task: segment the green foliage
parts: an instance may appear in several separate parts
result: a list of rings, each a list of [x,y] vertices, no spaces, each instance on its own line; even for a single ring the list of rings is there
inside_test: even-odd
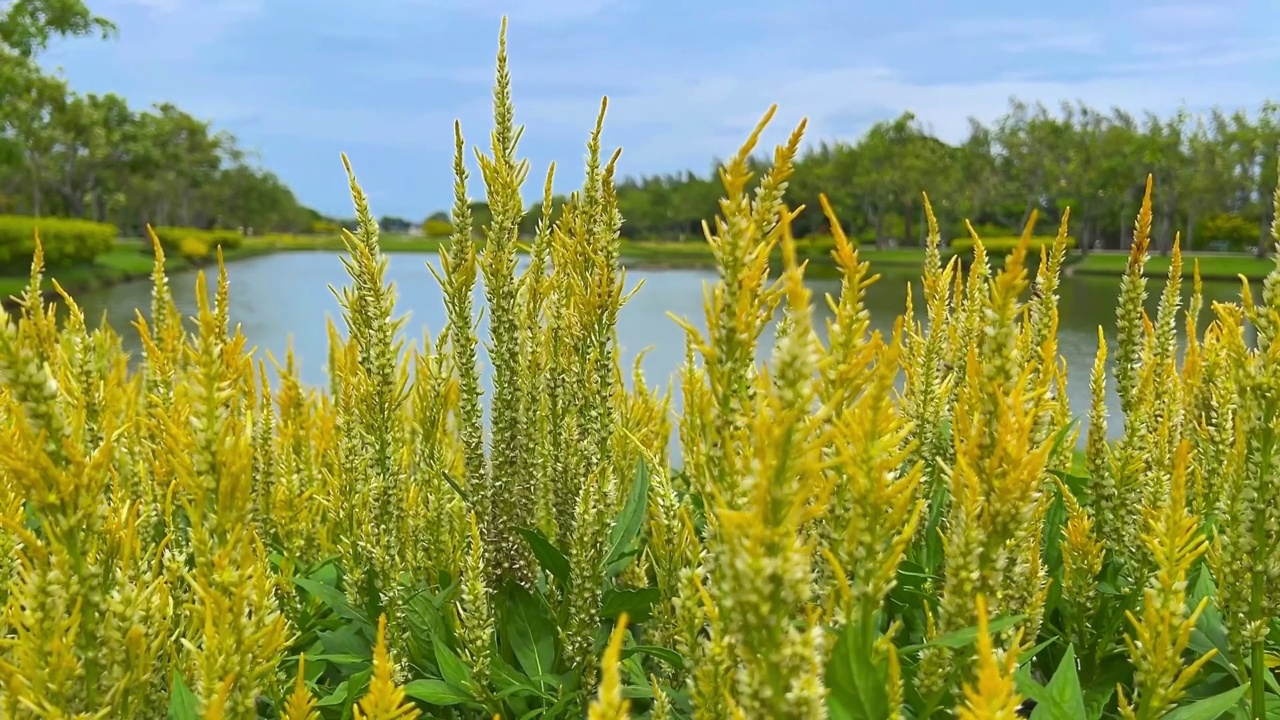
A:
[[[338,223],[331,220],[314,220],[310,225],[310,232],[316,234],[337,235],[342,227]]]
[[[447,220],[431,218],[425,221],[422,227],[424,235],[431,237],[448,237],[453,231],[452,224]]]
[[[1018,247],[1020,238],[1016,236],[998,236],[990,237],[979,235],[983,246],[988,255],[1004,255],[1013,251]],[[1048,249],[1053,247],[1056,237],[1048,236],[1033,236],[1028,243],[1028,249],[1032,256],[1037,256],[1042,248]],[[949,245],[953,252],[967,255],[974,251],[974,242],[972,238],[966,237],[953,239]],[[1066,249],[1074,249],[1077,245],[1076,238],[1069,236],[1065,238]]]
[[[97,32],[106,37],[116,30],[110,21],[93,15],[83,0],[17,0],[0,7],[0,62],[10,53],[19,58],[29,58],[39,51],[45,49],[52,38],[62,36],[81,36]]]
[[[192,235],[181,235],[176,244],[176,249],[179,255],[185,260],[198,263],[206,260],[210,257],[211,249],[208,241],[204,238]]]
[[[385,216],[378,220],[380,232],[395,234],[408,232],[412,224],[407,220],[403,218],[392,216]]]
[[[1242,251],[1252,246],[1256,241],[1258,230],[1258,223],[1232,213],[1220,213],[1205,218],[1200,224],[1195,233],[1195,249],[1212,248],[1221,244],[1231,251]]]
[[[192,247],[191,243],[197,242],[203,244],[210,251],[214,248],[220,246],[225,250],[232,250],[240,248],[244,243],[246,237],[236,230],[210,230],[180,227],[153,227],[153,231],[159,239],[162,247],[167,250],[180,250],[184,243],[188,243]]]
[[[113,225],[83,220],[0,215],[0,268],[12,270],[20,266],[29,266],[34,246],[35,235],[38,230],[48,266],[61,267],[90,262],[99,255],[111,249],[116,240],[117,230]]]
[[[818,143],[797,159],[788,191],[795,204],[808,208],[793,223],[797,237],[828,231],[816,195],[824,191],[844,225],[845,233],[868,246],[896,240],[899,245],[922,246],[925,231],[919,193],[929,192],[945,239],[967,237],[962,220],[969,219],[983,237],[1017,234],[1033,209],[1042,210],[1036,234],[1052,234],[1056,215],[1069,204],[1074,232],[1083,248],[1125,248],[1142,194],[1141,178],[1152,172],[1164,189],[1153,208],[1157,250],[1166,250],[1176,231],[1199,248],[1203,217],[1231,211],[1253,224],[1249,233],[1240,232],[1244,247],[1265,245],[1265,220],[1271,216],[1269,190],[1275,185],[1277,149],[1280,145],[1280,104],[1263,101],[1255,112],[1215,110],[1199,116],[1183,110],[1167,117],[1067,103],[1059,113],[1014,99],[1005,115],[988,125],[973,122],[967,137],[955,146],[939,141],[910,113],[876,124],[860,137]],[[700,240],[702,220],[719,211],[718,164],[707,173],[687,172],[619,179],[618,203],[627,221],[620,230],[627,239]],[[526,218],[526,234],[538,215],[536,207]],[[756,169],[766,164],[762,157],[750,159]]]
[[[53,37],[111,31],[110,22],[92,15],[81,0],[20,0],[0,5],[0,79],[4,100],[0,107],[0,212],[43,216],[54,215],[110,221],[130,236],[142,236],[145,224],[227,228],[252,227],[259,232],[306,229],[320,216],[303,207],[277,176],[257,166],[233,136],[167,102],[143,110],[132,107],[118,94],[75,93],[63,78],[46,72],[31,57]]]

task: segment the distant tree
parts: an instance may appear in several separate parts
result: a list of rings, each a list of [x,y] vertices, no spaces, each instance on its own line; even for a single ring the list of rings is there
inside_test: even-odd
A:
[[[792,225],[798,237],[823,232],[825,221],[818,209],[818,193],[826,193],[847,233],[865,242],[883,244],[892,237],[914,245],[924,236],[922,192],[928,193],[945,239],[968,236],[964,221],[1003,235],[1017,234],[1034,209],[1039,211],[1038,234],[1054,233],[1062,210],[1070,206],[1073,232],[1081,248],[1126,248],[1148,172],[1155,176],[1153,247],[1166,253],[1179,231],[1190,248],[1212,217],[1214,233],[1228,232],[1236,245],[1244,223],[1250,225],[1255,244],[1269,227],[1280,140],[1280,105],[1264,101],[1256,112],[1216,110],[1200,116],[1183,109],[1167,117],[1114,109],[1104,112],[1079,103],[1063,103],[1057,111],[1011,99],[1007,113],[989,125],[971,119],[968,136],[955,146],[938,140],[910,113],[873,124],[860,138],[816,143],[797,160],[788,190],[794,204],[808,208]],[[692,172],[618,179],[617,193],[625,237],[676,240],[700,237],[702,221],[717,215],[721,188],[715,171],[702,176]],[[1223,214],[1234,218],[1224,227]],[[537,218],[525,218],[530,229]]]
[[[254,165],[234,137],[166,102],[139,112],[116,94],[78,94],[60,77],[44,72],[33,59],[53,38],[101,33],[104,38],[114,33],[114,24],[92,14],[81,0],[0,0],[0,124],[0,194],[5,212],[90,218],[113,223],[130,233],[140,233],[145,223],[210,228],[252,227],[258,230],[307,230],[319,214],[300,205],[290,189],[277,176]]]
[[[381,231],[389,233],[404,233],[408,231],[413,224],[405,219],[393,216],[384,216],[379,221],[379,227]]]

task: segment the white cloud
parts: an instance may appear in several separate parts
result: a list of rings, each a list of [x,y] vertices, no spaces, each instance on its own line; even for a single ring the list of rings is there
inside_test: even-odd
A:
[[[120,29],[119,52],[134,62],[152,61],[181,62],[197,58],[209,48],[223,42],[229,33],[264,12],[264,0],[103,0],[94,10],[117,21]]]

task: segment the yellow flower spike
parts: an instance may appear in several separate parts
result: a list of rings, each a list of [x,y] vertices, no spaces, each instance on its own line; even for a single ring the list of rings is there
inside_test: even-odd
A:
[[[618,618],[601,660],[601,680],[596,698],[592,702],[588,710],[588,720],[625,720],[630,717],[630,702],[622,697],[622,683],[619,669],[622,645],[625,638],[628,619],[626,614],[622,613]]]
[[[1137,379],[1142,363],[1143,344],[1148,336],[1145,310],[1146,290],[1145,265],[1147,261],[1152,217],[1152,191],[1153,177],[1148,175],[1141,207],[1136,220],[1126,272],[1121,281],[1116,311],[1117,333],[1116,377],[1117,391],[1121,401],[1121,408],[1127,418],[1133,414],[1137,393]]]
[[[1103,564],[1105,546],[1094,529],[1093,519],[1077,500],[1065,483],[1055,478],[1057,486],[1065,505],[1067,517],[1059,543],[1062,557],[1062,599],[1070,608],[1068,622],[1074,634],[1073,642],[1078,647],[1089,647],[1091,627],[1089,621],[1098,603],[1097,590],[1097,579]]]
[[[469,541],[466,547],[466,560],[462,570],[460,598],[456,605],[458,636],[461,641],[463,658],[467,661],[476,682],[482,684],[488,680],[494,630],[494,621],[491,615],[489,590],[485,583],[486,573],[485,547],[482,540],[476,515],[473,511],[469,516]]]
[[[285,702],[282,715],[282,720],[320,720],[320,716],[315,699],[307,688],[304,675],[305,671],[305,654],[299,656],[298,669],[293,690]]]
[[[208,703],[204,715],[204,720],[223,720],[226,716],[226,707],[231,690],[235,683],[235,679],[234,675],[228,675],[218,686],[218,690]]]
[[[659,685],[656,676],[650,674],[650,689],[654,696],[654,700],[650,715],[650,720],[671,720],[674,716],[674,712],[670,698],[666,692]]]
[[[1044,431],[1045,401],[1055,371],[1038,353],[1020,358],[1021,316],[1019,297],[1026,285],[1026,270],[1023,264],[1030,223],[1017,250],[1008,257],[1000,274],[987,281],[982,266],[973,267],[964,299],[963,323],[972,340],[963,340],[967,361],[958,373],[952,431],[954,457],[950,464],[950,492],[944,549],[944,584],[939,608],[938,631],[947,632],[973,625],[972,597],[979,594],[1000,599],[996,612],[1027,615],[1026,633],[1036,635],[1047,594],[1044,563],[1037,550],[1044,516],[1043,473],[1051,448],[1051,435]],[[923,652],[917,682],[927,703],[940,700],[957,679],[949,649],[933,646]]]
[[[1140,258],[1146,254],[1149,248],[1153,214],[1152,205],[1152,196],[1154,176],[1149,173],[1145,182],[1144,192],[1139,211],[1134,228],[1133,246],[1131,248],[1131,263],[1138,262]]]
[[[413,720],[419,717],[421,713],[411,702],[406,701],[405,691],[393,681],[393,664],[386,645],[386,614],[379,616],[373,662],[373,674],[366,694],[353,709],[355,720]]]
[[[1008,651],[1001,655],[996,652],[988,629],[989,621],[985,596],[979,594],[975,599],[978,628],[975,679],[973,683],[966,684],[963,690],[964,704],[955,709],[957,720],[1014,720],[1019,717],[1018,711],[1022,699],[1015,689],[1014,675],[1017,665],[1017,651]],[[1017,648],[1020,644],[1017,637],[1011,646]]]
[[[1184,667],[1182,657],[1188,646],[1197,620],[1207,603],[1207,596],[1190,614],[1186,612],[1186,578],[1192,566],[1207,549],[1207,542],[1200,532],[1199,520],[1187,510],[1186,477],[1190,443],[1184,440],[1178,445],[1169,482],[1169,494],[1162,506],[1147,509],[1147,529],[1142,538],[1154,561],[1155,571],[1145,592],[1141,620],[1131,612],[1127,613],[1133,630],[1125,635],[1130,657],[1135,667],[1135,688],[1132,700],[1120,691],[1120,711],[1128,720],[1153,720],[1161,717],[1176,705],[1202,666],[1217,653],[1212,649]]]
[[[842,225],[836,216],[826,194],[819,192],[819,202],[833,236],[834,245],[833,256],[840,265],[845,266],[852,265],[855,261],[856,250],[849,242]]]

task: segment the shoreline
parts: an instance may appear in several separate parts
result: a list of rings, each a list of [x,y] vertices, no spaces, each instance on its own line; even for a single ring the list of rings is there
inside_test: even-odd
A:
[[[150,277],[154,270],[154,256],[139,252],[134,245],[123,245],[99,257],[93,265],[58,268],[46,268],[44,272],[42,297],[49,302],[61,299],[51,282],[56,279],[66,292],[74,297],[78,293],[95,291]],[[11,310],[18,306],[15,296],[22,293],[30,279],[28,274],[22,275],[0,275],[0,308]],[[182,273],[216,266],[216,255],[197,262],[174,256],[166,256],[165,267],[167,273]],[[226,263],[272,254],[278,250],[262,247],[243,247],[223,254]]]
[[[55,277],[70,294],[103,289],[148,277],[153,273],[153,258],[129,242],[99,257],[92,266],[46,269],[44,297],[51,300],[58,297],[50,282]],[[619,259],[623,266],[641,269],[709,269],[715,267],[714,254],[703,242],[623,241]],[[1199,262],[1201,280],[1208,282],[1238,282],[1242,275],[1252,282],[1261,281],[1276,266],[1273,259],[1244,254],[1206,253],[1184,256],[1183,275],[1189,281],[1194,263]],[[1085,255],[1071,253],[1063,267],[1063,276],[1119,277],[1125,272],[1128,254],[1124,252],[1095,252]],[[249,245],[224,253],[224,261],[231,262],[279,253],[298,252],[343,252],[345,248],[341,241],[317,240],[308,242],[274,243],[270,245]],[[862,250],[861,257],[870,264],[873,273],[881,269],[919,270],[923,262],[923,250],[916,248],[875,249],[870,247]],[[392,237],[384,243],[382,250],[388,254],[437,252],[443,243],[433,239],[409,239]],[[800,260],[807,263],[821,277],[830,276],[834,266],[827,243],[801,247]],[[0,304],[7,310],[17,306],[13,296],[21,292],[28,280],[25,275],[0,275]],[[195,262],[178,257],[167,257],[166,271],[178,273],[216,266],[216,258]],[[1152,254],[1148,259],[1145,272],[1149,278],[1157,279],[1167,274],[1170,257]],[[952,256],[944,252],[943,263]]]

